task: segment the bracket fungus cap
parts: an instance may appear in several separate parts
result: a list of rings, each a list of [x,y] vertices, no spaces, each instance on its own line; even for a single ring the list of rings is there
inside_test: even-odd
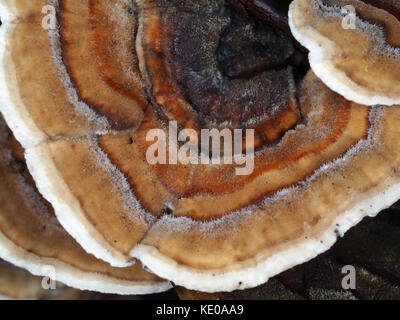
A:
[[[315,73],[326,85],[346,98],[361,104],[370,105],[394,105],[400,103],[400,41],[398,37],[400,30],[400,8],[396,1],[388,0],[373,1],[345,0],[332,1],[326,0],[296,0],[291,3],[289,13],[289,22],[292,33],[297,40],[310,51],[309,56],[310,65]]]
[[[0,108],[8,124],[24,148],[28,167],[40,191],[53,207],[62,226],[88,252],[114,266],[127,267],[136,257],[155,274],[187,288],[210,292],[243,289],[261,284],[274,275],[312,258],[330,248],[339,236],[368,215],[373,216],[400,198],[400,143],[398,137],[400,125],[400,109],[363,105],[347,100],[327,87],[312,71],[298,76],[291,59],[298,49],[287,35],[226,1],[186,0],[95,1],[69,0],[33,2],[17,0],[24,10],[18,9],[15,20],[6,21],[1,28]],[[176,121],[179,128],[202,129],[255,129],[254,170],[247,176],[236,175],[234,164],[151,164],[145,157],[152,143],[145,137],[152,128],[169,138],[168,121]],[[39,22],[42,3],[56,4],[59,28],[44,31]],[[7,1],[0,1],[11,12],[15,6]],[[35,72],[39,61],[42,72]],[[21,59],[22,54],[28,51],[30,55]]]
[[[85,252],[78,244],[61,226],[57,220],[50,204],[41,197],[31,176],[28,171],[24,157],[24,150],[14,138],[0,116],[0,257],[5,260],[25,269],[38,276],[46,276],[48,271],[47,266],[54,268],[54,276],[59,281],[77,289],[119,294],[148,294],[168,290],[171,286],[168,282],[157,277],[144,270],[140,262],[130,267],[124,268],[115,268]]]

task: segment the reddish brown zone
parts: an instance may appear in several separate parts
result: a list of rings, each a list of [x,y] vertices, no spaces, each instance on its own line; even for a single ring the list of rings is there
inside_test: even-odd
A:
[[[134,126],[131,121],[127,120],[121,113],[116,106],[111,106],[104,102],[96,101],[86,96],[82,92],[82,88],[78,85],[77,76],[74,70],[69,62],[69,58],[72,54],[69,49],[69,47],[71,44],[67,39],[67,29],[68,27],[64,17],[66,11],[62,0],[59,3],[58,19],[60,26],[60,38],[62,57],[63,63],[78,94],[80,99],[84,102],[93,110],[98,114],[107,118],[111,125],[113,129],[120,130],[129,129]],[[92,59],[98,59],[95,55]]]
[[[254,128],[255,132],[255,136],[259,138],[255,141],[260,141],[253,147],[257,148],[269,142],[274,142],[278,140],[285,132],[292,128],[296,126],[300,119],[300,116],[297,107],[296,100],[295,102],[294,98],[288,109],[280,113],[277,118],[269,120]]]
[[[107,20],[107,8],[105,8],[103,2],[94,1],[90,1],[89,7],[90,11],[89,19],[91,30],[91,39],[92,47],[94,51],[98,68],[103,78],[111,88],[123,95],[127,96],[136,101],[141,108],[145,110],[147,106],[147,102],[144,96],[143,87],[127,77],[123,76],[124,73],[123,66],[116,61],[114,53],[116,54],[120,48],[116,48],[117,43],[114,40],[114,34],[117,27]],[[135,42],[137,31],[136,27],[132,36],[132,46],[130,49],[130,53],[135,54]]]
[[[321,152],[337,141],[345,129],[350,119],[350,109],[348,102],[339,107],[337,111],[338,117],[330,136],[320,142],[292,152],[288,152],[282,157],[278,156],[274,159],[269,159],[255,157],[255,168],[253,174],[246,176],[238,176],[234,174],[234,168],[229,166],[226,170],[216,169],[211,179],[210,177],[197,180],[188,187],[186,180],[189,174],[188,170],[185,166],[157,165],[153,166],[158,178],[171,193],[178,197],[190,197],[202,195],[221,195],[233,192],[247,184],[263,174],[274,169],[282,169],[288,167],[291,163],[295,163],[300,159],[308,155]],[[150,121],[145,121],[135,134],[135,140],[138,144],[143,157],[146,157],[146,152],[151,143],[146,141],[146,133],[151,129],[156,128],[160,128],[159,123]],[[231,178],[230,181],[226,181],[227,170],[233,171],[227,175]],[[313,172],[305,172],[304,178]],[[294,149],[296,146],[288,146]]]
[[[215,170],[212,174],[206,177],[198,176],[201,179],[194,181],[197,182],[188,186],[187,182],[190,177],[190,166],[176,165],[158,165],[150,166],[150,170],[156,175],[155,179],[159,180],[168,191],[178,199],[189,198],[197,196],[222,196],[237,191],[255,179],[271,170],[282,170],[289,167],[297,162],[302,158],[317,153],[323,152],[338,140],[342,135],[350,120],[350,102],[345,102],[338,107],[337,114],[337,119],[333,125],[332,133],[324,139],[312,144],[308,144],[303,147],[292,152],[290,150],[296,149],[294,145],[288,143],[287,150],[283,155],[275,155],[270,158],[256,157],[254,174],[247,176],[236,176],[229,166]],[[135,133],[134,137],[127,139],[127,147],[133,143],[138,147],[143,157],[142,159],[145,163],[145,155],[150,143],[146,141],[146,133],[151,129],[164,127],[155,116],[147,116],[140,127]],[[231,210],[238,210],[249,205],[256,204],[266,197],[282,188],[290,187],[294,183],[301,181],[313,174],[315,168],[310,167],[297,176],[293,183],[283,184],[274,190],[270,190],[261,196],[248,194],[245,201]],[[118,167],[125,176],[132,189],[137,191],[135,177],[129,175],[129,164],[120,162],[118,156],[111,153],[107,148],[107,144],[99,136],[99,145],[108,156],[113,164]],[[193,218],[200,221],[204,221],[221,217],[230,212],[217,212],[211,216],[207,215],[197,215]],[[145,204],[147,203],[146,195],[135,192],[135,195],[146,210],[151,211]],[[368,124],[363,137],[359,137],[363,139],[367,137],[368,130]],[[228,181],[223,177],[229,176],[232,179]],[[367,125],[368,123],[368,115],[365,120]],[[158,215],[162,213],[156,212],[152,213]],[[337,154],[338,158],[343,154]]]
[[[212,177],[208,176],[194,181],[191,185],[187,185],[188,178],[190,173],[190,167],[181,165],[155,165],[151,167],[157,177],[169,191],[178,198],[182,198],[203,195],[222,195],[233,192],[265,173],[275,169],[282,169],[288,167],[302,158],[312,154],[322,152],[332,144],[336,142],[345,130],[349,122],[351,110],[350,103],[346,102],[339,106],[337,112],[337,119],[334,124],[332,132],[329,136],[315,144],[308,145],[293,152],[288,152],[283,155],[277,155],[271,158],[256,157],[255,162],[255,169],[252,175],[246,176],[235,176],[233,167],[229,166],[224,169],[219,168],[213,172]],[[148,117],[143,122],[139,129],[135,132],[134,140],[145,160],[147,148],[153,143],[146,141],[146,135],[149,130],[156,128],[163,128],[160,122],[154,117]],[[124,167],[107,149],[100,139],[100,144],[104,151],[109,155],[112,162],[120,168]],[[121,169],[133,188],[135,184],[135,177],[129,177],[126,170]],[[304,176],[298,178],[302,179],[312,174],[311,168],[309,172],[305,171]],[[289,150],[296,147],[288,145]],[[259,199],[250,199],[251,203]],[[227,176],[231,177],[229,181],[225,178]]]
[[[146,52],[144,53],[147,64],[147,68],[151,71],[150,78],[151,76],[152,94],[154,98],[154,103],[158,106],[163,106],[163,112],[167,118],[167,120],[176,120],[184,129],[193,129],[199,132],[199,128],[197,123],[184,103],[180,102],[186,99],[178,93],[176,89],[173,88],[173,80],[171,71],[165,59],[165,56],[163,50],[163,42],[167,28],[162,22],[160,18],[153,14],[149,19],[146,26],[146,33],[144,37]],[[147,39],[151,39],[151,41],[147,41]]]
[[[154,99],[154,104],[162,109],[162,113],[166,116],[167,120],[175,120],[185,129],[192,129],[200,133],[201,122],[199,115],[188,109],[187,105],[184,101],[187,99],[180,93],[180,89],[176,86],[171,69],[166,60],[163,44],[164,39],[171,36],[172,31],[166,27],[158,16],[154,14],[147,18],[146,33],[144,37],[145,54],[145,58],[152,87],[151,92]],[[277,141],[286,131],[294,127],[298,122],[300,118],[297,108],[296,102],[293,96],[291,103],[285,111],[281,111],[277,117],[266,120],[254,127],[248,127],[247,129],[255,129],[255,141],[254,148],[258,148],[268,143]],[[245,143],[243,150],[245,150],[252,146]]]

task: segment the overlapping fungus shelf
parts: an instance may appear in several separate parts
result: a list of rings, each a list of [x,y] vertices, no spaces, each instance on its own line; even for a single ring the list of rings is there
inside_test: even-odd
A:
[[[337,238],[368,215],[373,216],[400,198],[399,151],[400,108],[382,106],[398,103],[398,33],[397,6],[388,0],[371,1],[371,5],[358,1],[297,0],[290,2],[231,0],[140,0],[89,1],[79,0],[0,1],[1,29],[0,108],[9,127],[24,149],[27,167],[33,178],[27,182],[48,200],[46,208],[54,212],[61,226],[88,252],[120,269],[132,292],[142,279],[152,282],[150,290],[160,290],[169,287],[158,276],[188,288],[210,292],[248,288],[264,283],[272,276],[314,257],[330,248]],[[227,130],[230,134],[254,129],[254,141],[242,137],[240,155],[252,154],[255,166],[248,175],[236,175],[237,163],[149,163],[147,155],[155,141],[148,139],[149,132],[158,132],[171,142],[171,122],[178,131],[187,130],[195,137],[205,129]],[[64,261],[60,250],[54,257],[90,273],[97,265],[112,278],[116,268],[106,267],[99,260],[83,268],[84,252],[74,253],[74,260]],[[337,31],[343,18],[337,6],[354,5],[357,13],[356,28]],[[57,14],[56,27],[43,29],[42,7],[46,5],[54,6]],[[40,247],[46,232],[35,238],[36,255],[41,257],[56,247]],[[4,176],[26,178],[28,173],[10,170],[10,161],[4,164]],[[24,224],[13,245],[26,250]],[[71,251],[73,241],[63,231],[62,247]],[[129,267],[137,258],[153,275],[144,272],[139,264]],[[167,159],[174,152],[167,145]],[[11,211],[5,210],[1,215],[7,218]],[[306,55],[308,48],[311,70]]]
[[[0,245],[2,257],[12,263],[28,270],[34,275],[49,276],[49,267],[54,268],[54,272],[58,281],[82,290],[92,290],[107,293],[130,294],[144,294],[163,291],[170,287],[169,283],[145,271],[139,263],[127,268],[115,268],[85,252],[79,245],[62,227],[57,220],[52,207],[39,193],[26,165],[23,148],[15,139],[1,117],[0,122],[0,173],[2,178],[0,184]],[[24,277],[39,287],[34,290],[39,289],[41,282]],[[21,295],[25,293],[21,290]]]

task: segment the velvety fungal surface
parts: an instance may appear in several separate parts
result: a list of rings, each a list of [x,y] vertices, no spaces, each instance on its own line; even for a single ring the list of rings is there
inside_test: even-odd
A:
[[[251,288],[264,284],[273,276],[312,259],[331,248],[337,239],[367,216],[374,216],[400,199],[400,112],[398,96],[398,34],[397,5],[390,0],[358,1],[297,0],[293,1],[201,0],[122,0],[109,1],[64,0],[0,0],[0,109],[10,130],[3,137],[2,149],[9,158],[3,163],[5,177],[24,180],[42,204],[37,223],[17,222],[15,228],[3,228],[3,224],[10,223],[32,213],[18,207],[24,205],[27,197],[13,192],[14,202],[4,200],[0,228],[20,248],[31,251],[40,258],[49,256],[79,268],[132,282],[151,281],[151,290],[170,287],[164,278],[180,286],[209,293]],[[238,163],[215,163],[210,150],[193,154],[192,161],[159,163],[149,162],[148,155],[155,142],[148,135],[156,132],[168,142],[178,140],[171,128],[191,130],[175,147],[199,148],[205,141],[187,139],[200,135],[203,129],[224,131],[227,136],[253,129],[255,139],[241,137],[236,156],[250,155],[254,168],[246,175],[237,174]],[[43,244],[46,232],[36,234],[34,247],[24,229],[43,226],[43,221],[55,223],[60,230],[49,235],[55,245],[63,244],[63,251]],[[356,29],[341,30],[341,7],[349,4],[357,9]],[[321,286],[311,282],[306,291],[290,291],[291,298],[321,297]],[[56,11],[54,28],[42,28],[43,5],[52,5]],[[358,297],[366,293],[342,292],[330,286],[325,293],[330,297]],[[274,278],[266,292],[276,291],[287,297],[286,285]],[[165,156],[170,160],[176,157],[174,143],[166,143]],[[225,140],[219,146],[223,160],[229,154]],[[98,260],[85,267],[88,252]],[[335,268],[341,264],[328,258],[327,263]],[[21,265],[29,269],[29,261],[21,259]],[[11,131],[17,140],[10,144]]]

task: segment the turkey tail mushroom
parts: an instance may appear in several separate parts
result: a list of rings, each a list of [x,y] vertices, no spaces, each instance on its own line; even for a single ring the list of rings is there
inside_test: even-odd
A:
[[[368,105],[391,105],[400,104],[400,20],[400,7],[397,0],[368,0],[364,1],[352,0],[339,0],[335,1],[321,0],[296,0],[291,3],[289,14],[289,23],[294,37],[304,46],[310,50],[309,58],[311,67],[316,74],[326,85],[346,98],[355,102]]]
[[[169,283],[145,271],[139,262],[129,268],[114,268],[102,261],[96,259],[91,255],[87,254],[61,226],[58,222],[51,206],[38,192],[35,184],[27,169],[24,157],[24,150],[14,138],[1,118],[0,120],[0,257],[39,276],[47,276],[46,266],[52,266],[57,280],[70,286],[84,290],[98,291],[105,293],[128,294],[146,294],[164,291],[170,288]]]
[[[329,249],[337,238],[368,215],[373,216],[400,198],[399,108],[369,107],[347,100],[327,87],[312,71],[300,73],[291,62],[297,51],[290,36],[257,18],[228,1],[184,0],[93,1],[71,0],[33,2],[20,0],[16,2],[1,1],[3,14],[9,18],[1,28],[1,110],[14,133],[25,149],[27,165],[39,190],[52,206],[60,223],[85,250],[114,266],[127,267],[135,257],[158,276],[190,289],[211,292],[250,288],[265,282],[271,277],[293,266],[304,262]],[[203,130],[225,130],[226,136],[253,129],[254,139],[242,139],[243,147],[236,156],[249,152],[254,165],[247,175],[237,174],[237,163],[214,163],[210,153],[195,154],[194,161],[162,163],[149,161],[148,152],[153,145],[148,132],[156,132],[163,141],[173,141],[175,133],[171,129],[190,129],[191,135],[196,136]],[[38,21],[43,3],[55,5],[60,28],[44,30]],[[165,142],[165,155],[174,160],[174,148]],[[43,70],[37,72],[38,61]],[[200,143],[190,144],[195,149]]]

